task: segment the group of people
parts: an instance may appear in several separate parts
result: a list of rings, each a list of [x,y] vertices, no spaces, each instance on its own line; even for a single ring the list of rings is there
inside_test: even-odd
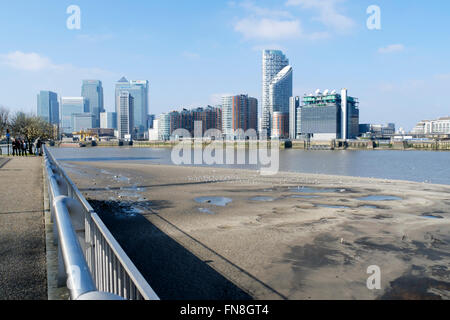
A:
[[[28,154],[33,154],[33,146],[34,148],[34,153],[37,157],[38,155],[42,155],[42,142],[39,138],[33,143],[35,144],[31,144],[25,140],[23,139],[17,138],[12,140],[12,155],[15,156],[28,156]]]

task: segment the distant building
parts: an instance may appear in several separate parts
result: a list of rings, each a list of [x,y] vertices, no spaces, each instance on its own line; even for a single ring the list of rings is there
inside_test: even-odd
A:
[[[241,129],[245,132],[251,129],[255,130],[257,133],[258,125],[257,121],[258,117],[258,103],[256,98],[248,97],[248,95],[238,95],[236,96],[226,96],[222,97],[222,130],[224,135],[227,139],[244,138],[235,136],[236,131]]]
[[[446,135],[450,134],[450,117],[443,117],[436,120],[426,120],[420,121],[412,131],[413,134],[426,135]]]
[[[112,129],[117,130],[117,113],[115,112],[102,112],[100,115],[100,128],[105,129]]]
[[[104,112],[104,100],[102,82],[98,80],[84,80],[82,84],[81,96],[86,99],[87,108],[87,112],[93,114],[95,118],[94,127],[96,128],[100,128],[100,113]]]
[[[121,92],[127,92],[133,99],[133,121],[130,125],[138,132],[138,138],[142,138],[148,130],[148,121],[149,105],[148,101],[149,89],[149,82],[146,80],[135,80],[129,81],[123,76],[116,84],[116,97],[120,96]],[[118,109],[119,107],[116,103],[116,112],[119,113]]]
[[[170,121],[170,114],[168,113],[164,113],[160,115],[159,115],[157,119],[158,121],[158,126],[159,136],[158,140],[165,141],[171,140],[170,139],[170,137],[172,132],[170,130],[171,126]]]
[[[80,114],[72,114],[72,121],[74,126],[73,128],[73,132],[79,132],[83,131],[85,132],[91,129],[95,128],[95,124],[96,119],[94,115],[90,113],[82,113]]]
[[[159,120],[158,119],[154,119],[151,128],[149,129],[148,138],[149,136],[149,141],[159,141],[163,139],[160,139],[159,122]]]
[[[56,93],[49,91],[41,91],[37,96],[37,116],[41,118],[51,124],[55,125],[59,125],[60,120],[59,113],[59,106],[58,97]]]
[[[263,84],[262,93],[262,117],[260,133],[263,136],[269,137],[271,132],[272,115],[274,111],[289,112],[286,110],[282,110],[283,106],[277,107],[280,103],[288,108],[289,99],[292,95],[292,81],[290,88],[288,83],[292,78],[292,67],[289,73],[285,68],[289,66],[289,61],[281,51],[277,50],[264,50],[262,58],[263,62],[262,63]],[[284,76],[286,76],[291,79],[279,79]],[[275,77],[279,80],[274,81]]]
[[[163,114],[158,117],[160,130],[164,132],[161,136],[165,138],[167,134],[170,137],[177,139],[181,137],[172,137],[173,132],[179,129],[183,129],[189,132],[190,136],[193,137],[196,135],[203,135],[207,131],[211,129],[216,129],[220,131],[222,130],[222,110],[220,106],[213,107],[212,105],[205,108],[198,108],[190,110],[184,108],[181,112],[175,111],[165,114]],[[196,122],[201,123],[202,131],[195,133],[195,128]]]
[[[202,122],[202,134],[205,134],[208,130],[212,129],[216,129],[222,131],[223,122],[222,119],[222,106],[209,106],[205,108],[199,108],[191,110],[193,118],[194,124],[195,126],[195,122]],[[194,136],[194,132],[192,135]]]
[[[118,127],[118,139],[125,139],[129,136],[134,139],[133,117],[134,113],[133,114],[134,100],[132,96],[128,93],[130,92],[122,91],[117,98],[118,114],[117,113]]]
[[[271,137],[274,138],[283,139],[287,139],[289,136],[289,113],[277,112],[273,112],[273,121],[272,132]]]
[[[347,89],[343,89],[340,94],[335,91],[329,92],[327,89],[323,94],[317,89],[316,94],[304,95],[301,108],[298,110],[300,119],[298,123],[301,135],[305,135],[320,140],[345,139],[355,139],[359,134],[359,104],[358,99],[347,95]]]
[[[88,109],[87,103],[85,98],[81,97],[61,97],[61,132],[67,134],[72,134],[74,131],[74,119],[72,115],[86,113]]]
[[[149,129],[153,128],[153,124],[155,119],[156,121],[156,116],[152,114],[150,115],[148,115],[147,118],[147,124]]]
[[[394,123],[390,123],[386,125],[376,124],[361,124],[359,125],[359,129],[360,135],[369,135],[373,137],[378,137],[380,138],[384,136],[394,135],[396,132],[396,127]]]
[[[298,138],[297,137],[298,133],[299,135],[298,127],[299,127],[297,122],[299,117],[298,116],[301,105],[301,101],[300,97],[296,96],[297,97],[291,97],[289,101],[289,139],[293,140]]]

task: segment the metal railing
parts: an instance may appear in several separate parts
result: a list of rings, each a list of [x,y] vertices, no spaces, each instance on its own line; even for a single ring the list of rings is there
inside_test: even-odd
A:
[[[72,300],[114,300],[118,299],[137,300],[159,300],[159,298],[132,262],[96,213],[75,185],[49,151],[44,144],[45,169],[47,176],[50,205],[55,238],[55,242],[58,246],[59,255],[58,262],[58,285],[63,286],[67,284]]]
[[[0,144],[0,155],[7,155],[8,153],[8,149],[10,154],[12,151],[12,147],[10,143],[9,145],[7,144]]]

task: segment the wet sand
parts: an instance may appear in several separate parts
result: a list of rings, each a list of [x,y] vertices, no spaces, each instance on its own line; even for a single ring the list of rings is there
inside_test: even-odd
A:
[[[450,186],[398,181],[292,173],[281,173],[272,177],[264,177],[253,171],[198,167],[184,167],[118,162],[78,163],[65,163],[68,173],[88,199],[149,282],[162,299],[450,299]],[[377,265],[381,270],[381,290],[368,290],[366,283],[368,278],[367,267]],[[374,196],[389,196],[385,201],[375,201]]]

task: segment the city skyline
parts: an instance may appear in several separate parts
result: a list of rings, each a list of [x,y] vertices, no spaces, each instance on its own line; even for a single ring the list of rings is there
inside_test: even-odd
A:
[[[0,104],[13,110],[35,112],[36,94],[43,90],[57,92],[59,96],[79,96],[80,81],[87,79],[100,79],[103,83],[106,111],[114,111],[114,83],[124,74],[130,79],[148,79],[150,83],[150,114],[159,114],[183,106],[195,107],[218,104],[222,95],[245,93],[258,99],[262,108],[260,62],[261,49],[281,49],[289,58],[294,70],[294,97],[317,90],[349,88],[361,101],[361,122],[394,123],[410,131],[419,120],[439,118],[448,115],[449,106],[443,95],[431,95],[435,91],[443,93],[450,84],[450,67],[446,57],[449,47],[446,31],[449,27],[445,15],[448,2],[433,7],[416,3],[377,1],[382,13],[382,29],[377,31],[368,30],[366,26],[366,10],[372,1],[316,1],[316,5],[307,5],[308,1],[273,1],[197,2],[190,4],[170,2],[162,4],[142,2],[140,12],[132,12],[126,21],[117,18],[120,12],[126,10],[124,3],[104,8],[104,3],[77,2],[82,11],[82,30],[67,30],[66,25],[68,1],[55,4],[49,1],[25,4],[29,10],[24,14],[25,1],[13,2],[9,11],[0,13],[0,23],[11,26],[0,31],[8,41],[0,50],[0,71],[5,75],[1,81]],[[129,46],[115,50],[117,39],[128,38]],[[45,22],[34,28],[37,13],[46,17]],[[48,39],[33,40],[33,33],[48,34]],[[170,23],[161,18],[169,11],[174,18]],[[324,3],[329,5],[329,16],[325,19]]]

